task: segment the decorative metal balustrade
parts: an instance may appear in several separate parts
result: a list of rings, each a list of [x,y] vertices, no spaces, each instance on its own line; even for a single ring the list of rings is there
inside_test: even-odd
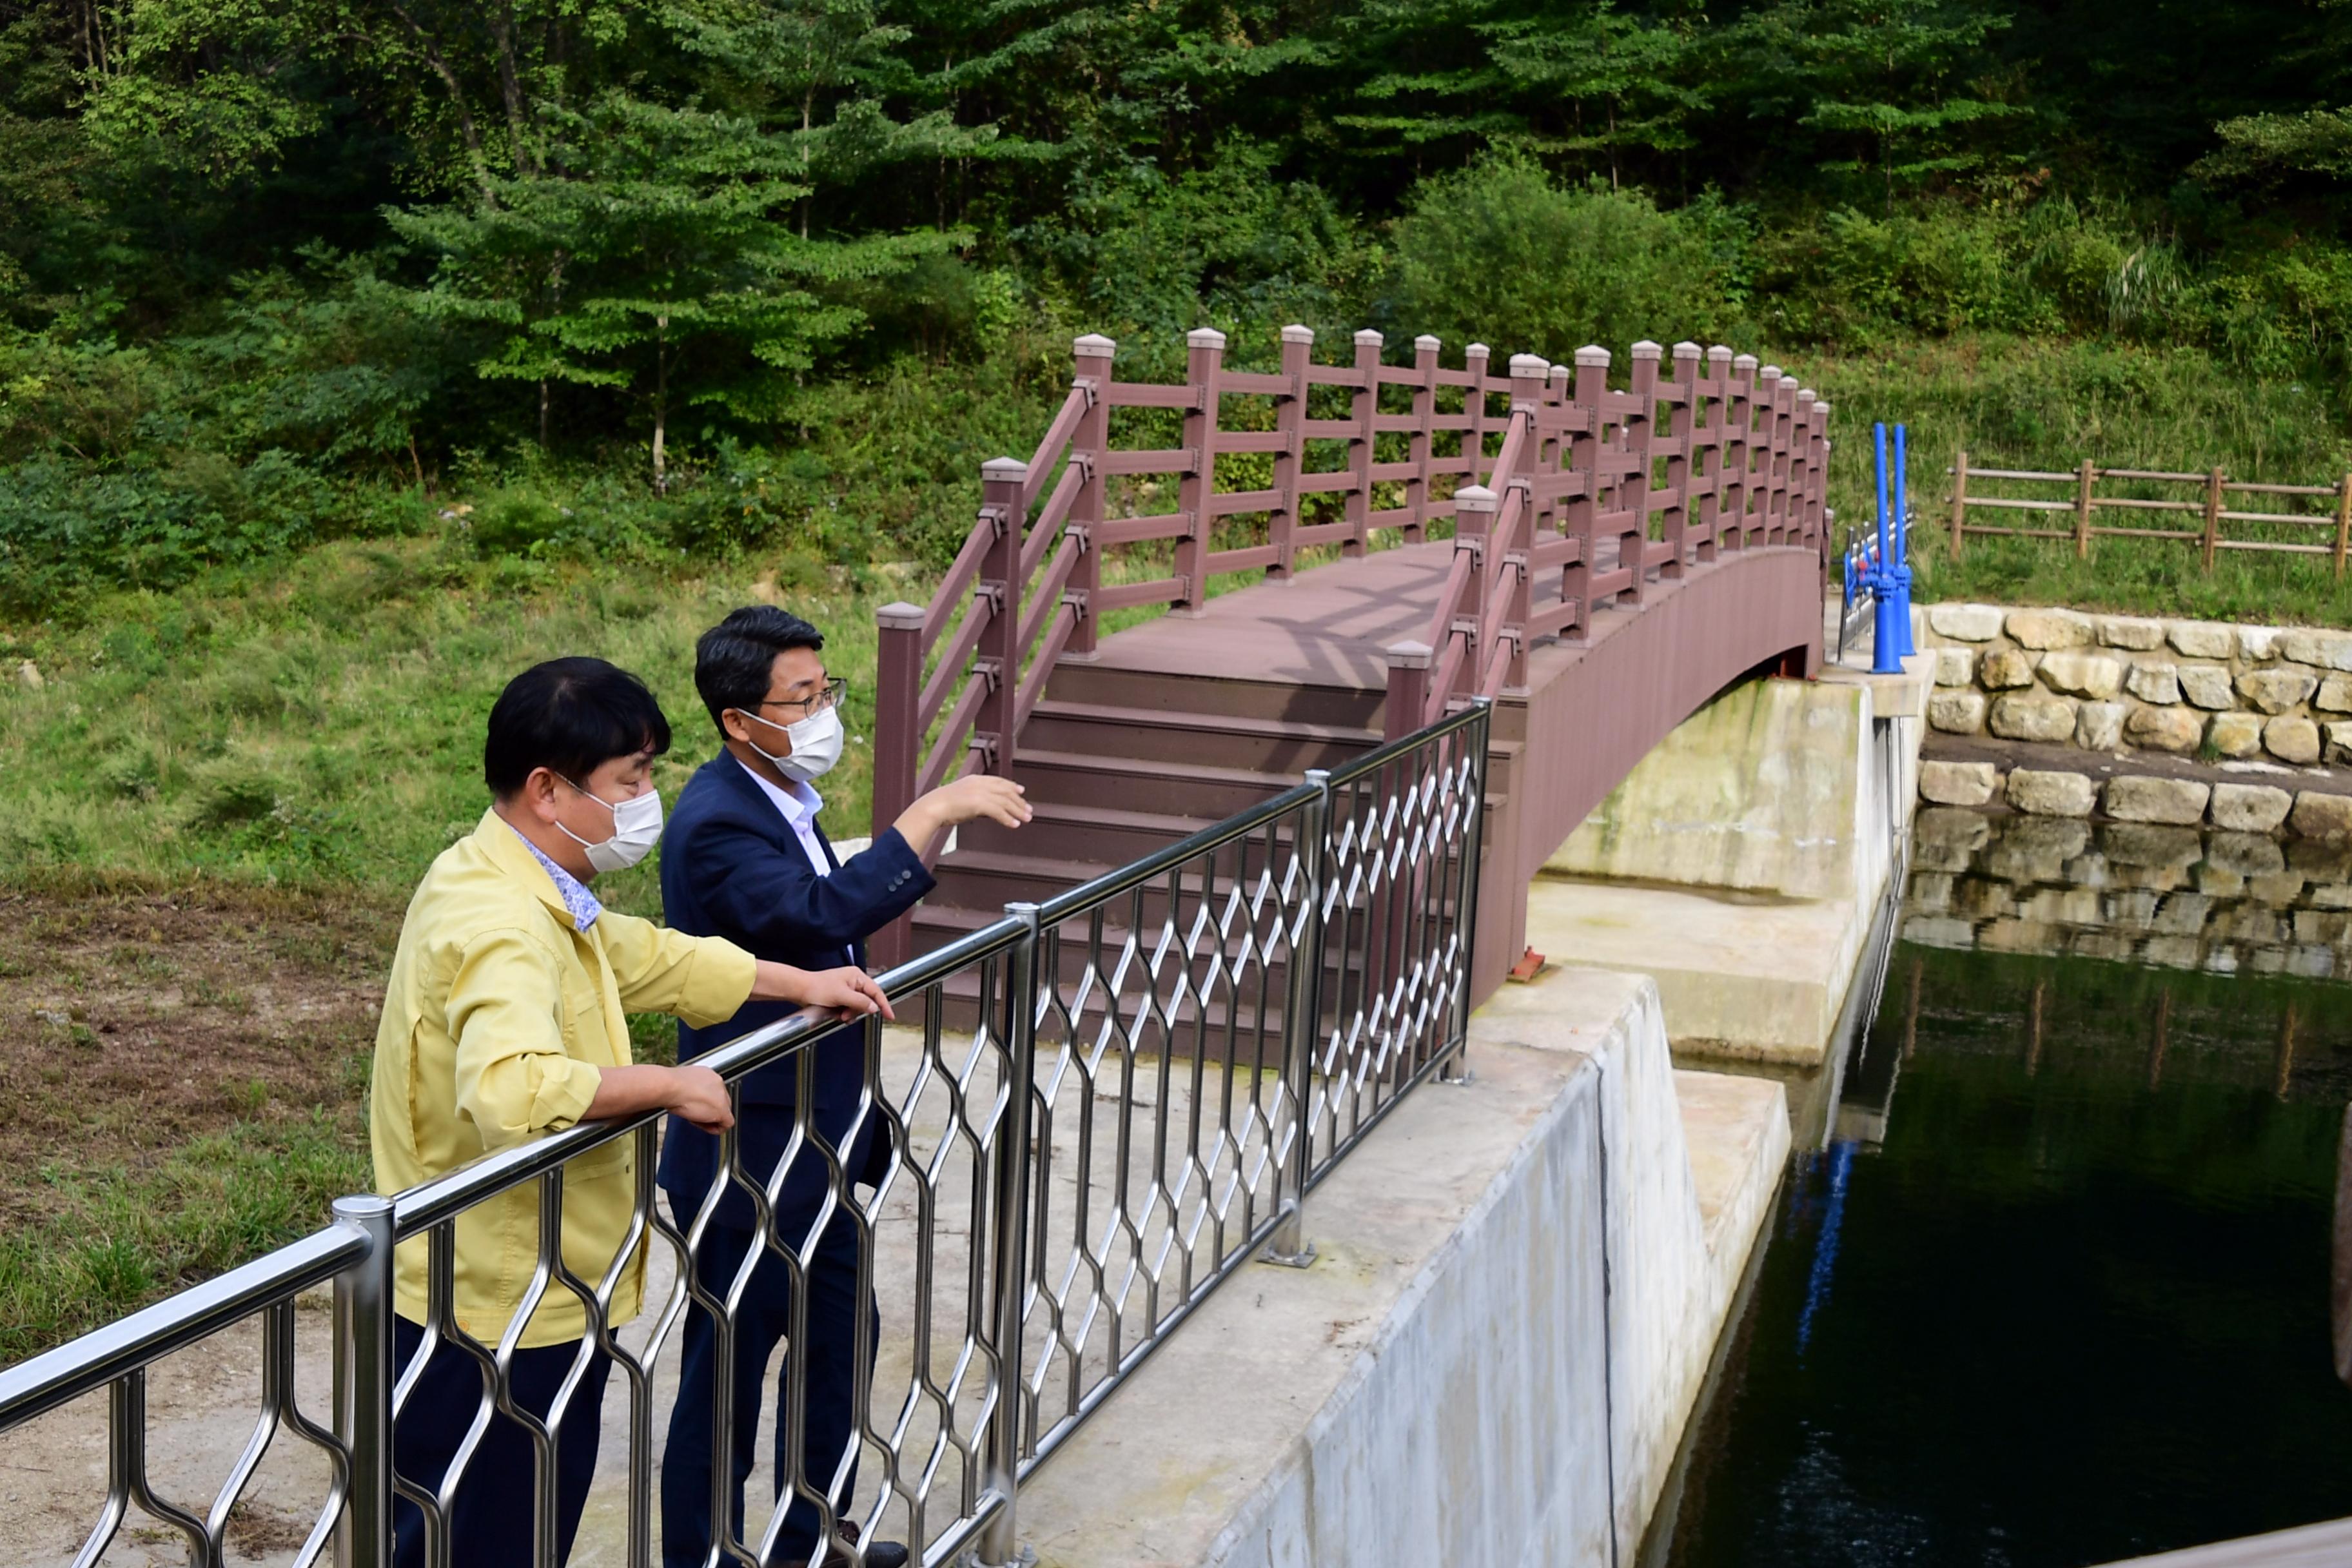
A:
[[[705,1058],[735,1089],[754,1069],[789,1061],[803,1076],[793,1151],[777,1171],[748,1169],[732,1131],[722,1138],[726,1180],[692,1215],[664,1215],[653,1186],[660,1121],[583,1124],[498,1153],[398,1196],[341,1199],[331,1228],[0,1373],[0,1433],[106,1391],[110,1487],[76,1563],[95,1563],[137,1514],[184,1539],[192,1563],[225,1565],[228,1526],[272,1448],[289,1436],[323,1458],[298,1563],[388,1564],[396,1496],[421,1510],[429,1563],[448,1562],[447,1511],[467,1461],[428,1490],[398,1473],[394,1422],[436,1345],[471,1358],[481,1374],[477,1432],[498,1412],[517,1415],[510,1357],[535,1307],[570,1297],[588,1323],[578,1363],[610,1356],[627,1455],[622,1556],[639,1568],[654,1560],[655,1363],[691,1310],[719,1322],[716,1387],[731,1387],[732,1300],[764,1254],[803,1279],[829,1215],[846,1216],[860,1238],[857,1294],[880,1310],[880,1340],[856,1346],[853,1451],[812,1456],[789,1421],[782,1498],[717,1543],[716,1563],[767,1562],[795,1497],[815,1509],[826,1542],[855,1563],[876,1539],[904,1539],[920,1563],[1014,1561],[1021,1485],[1223,1280],[1262,1251],[1292,1262],[1310,1256],[1304,1197],[1391,1109],[1465,1051],[1490,712],[1481,702],[1043,905],[1010,905],[1003,919],[882,977],[901,1025],[781,1022]],[[259,1321],[260,1402],[247,1443],[205,1502],[163,1496],[145,1398],[149,1368],[178,1350]],[[454,1309],[455,1227],[469,1210],[531,1193],[541,1237],[526,1299],[497,1343],[467,1332]],[[877,1187],[861,1194],[810,1109],[816,1051],[861,1050],[869,1083],[846,1137],[886,1131],[891,1155]],[[563,1251],[563,1186],[632,1159],[635,1215],[615,1256],[590,1278]],[[297,1298],[324,1284],[334,1292],[331,1409],[307,1412],[295,1395]],[[693,1268],[728,1190],[749,1201],[761,1237],[729,1292],[704,1289]],[[395,1377],[392,1277],[395,1247],[425,1248],[430,1303],[423,1346]],[[523,1417],[539,1450],[536,1562],[555,1563],[554,1449],[576,1383],[541,1420]],[[814,1223],[782,1223],[779,1204],[802,1159],[822,1171],[825,1198]],[[615,1321],[630,1258],[652,1249],[648,1298],[633,1321]],[[804,1366],[788,1358],[788,1384],[805,1389]]]

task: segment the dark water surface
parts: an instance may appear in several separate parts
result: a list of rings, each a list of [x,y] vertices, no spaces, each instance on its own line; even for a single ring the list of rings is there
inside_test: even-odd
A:
[[[2352,1514],[2352,1395],[2332,1365],[2330,1283],[2338,1146],[2352,1076],[2352,987],[2283,977],[2198,974],[2091,960],[1928,949],[1896,946],[1878,1013],[1849,1068],[1827,1148],[1798,1154],[1750,1299],[1688,1448],[1683,1489],[1649,1542],[1648,1561],[1699,1568],[1819,1568],[1828,1564],[2083,1565]]]

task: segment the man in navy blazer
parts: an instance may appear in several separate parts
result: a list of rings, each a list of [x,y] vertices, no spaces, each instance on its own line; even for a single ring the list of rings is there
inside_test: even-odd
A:
[[[1015,826],[1031,816],[1019,786],[997,776],[972,775],[921,797],[865,850],[842,862],[816,821],[823,801],[812,785],[840,756],[842,682],[828,676],[816,627],[772,605],[738,609],[698,641],[696,683],[725,748],[689,780],[667,824],[660,872],[667,924],[688,934],[725,936],[761,958],[820,967],[866,963],[865,939],[910,909],[934,884],[920,854],[941,831],[981,816]],[[801,1474],[787,1476],[786,1389],[774,1390],[777,1495],[797,1495],[779,1542],[782,1563],[804,1563],[817,1555],[820,1518],[813,1496],[831,1491],[838,1510],[855,1489],[857,1230],[844,1210],[826,1224],[807,1274],[807,1344],[786,1361],[807,1376]],[[710,1316],[698,1305],[687,1313],[679,1388],[661,1478],[665,1568],[700,1568],[713,1542],[715,1333]],[[702,1286],[722,1299],[759,1238],[754,1208],[740,1188],[721,1182],[718,1139],[672,1118],[658,1172],[676,1223],[688,1229],[716,1185],[722,1197],[695,1259]],[[737,1312],[729,1489],[736,1532],[742,1531],[743,1486],[754,1458],[768,1361],[790,1329],[790,1272],[772,1251],[755,1274]],[[873,1115],[856,1119],[866,1085],[861,1032],[846,1030],[811,1049],[811,1130],[835,1150],[853,1180],[872,1184],[886,1171],[890,1152]],[[801,1066],[791,1058],[746,1079],[737,1135],[745,1173],[764,1184],[778,1166],[797,1122]],[[778,1240],[794,1249],[806,1245],[825,1195],[825,1160],[807,1148],[788,1169],[774,1212]],[[787,1004],[751,1003],[721,1026],[679,1028],[678,1059],[684,1062],[794,1010]],[[871,1568],[893,1568],[908,1560],[903,1545],[876,1541],[864,1546]],[[878,1314],[866,1302],[869,1348],[878,1338]],[[845,1454],[847,1479],[834,1486]]]

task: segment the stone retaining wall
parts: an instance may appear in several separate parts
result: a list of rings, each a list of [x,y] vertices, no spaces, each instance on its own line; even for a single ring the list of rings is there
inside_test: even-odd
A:
[[[1935,655],[1937,689],[1928,702],[1927,721],[1936,731],[2026,742],[2065,742],[2104,752],[2137,750],[2233,758],[2264,757],[2296,765],[2352,762],[2352,633],[2089,615],[2068,610],[1941,603],[1924,609],[1919,647]]]
[[[2096,816],[2121,822],[2211,826],[2231,831],[2285,835],[2331,843],[2352,843],[2352,795],[2313,790],[2292,791],[2269,784],[2122,774],[2097,781],[2080,772],[2018,766],[2004,770],[1991,763],[1929,759],[1919,765],[1919,795],[1926,805],[1976,808],[1998,804],[2029,816],[2083,818]]]

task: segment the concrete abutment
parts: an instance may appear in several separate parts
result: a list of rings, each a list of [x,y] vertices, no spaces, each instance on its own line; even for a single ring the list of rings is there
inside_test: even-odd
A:
[[[1322,1259],[1307,1271],[1256,1268],[1225,1286],[1023,1493],[1022,1533],[1046,1564],[1351,1565],[1422,1559],[1465,1564],[1632,1563],[1669,1488],[1678,1449],[1768,1220],[1792,1142],[1789,1094],[1771,1078],[1677,1068],[1712,1058],[1797,1067],[1822,1061],[1901,855],[1933,667],[1923,659],[1905,677],[1754,681],[1722,694],[1649,755],[1551,858],[1528,896],[1528,939],[1551,963],[1532,984],[1505,986],[1472,1018],[1468,1085],[1429,1084],[1413,1093],[1308,1199],[1307,1226]]]

